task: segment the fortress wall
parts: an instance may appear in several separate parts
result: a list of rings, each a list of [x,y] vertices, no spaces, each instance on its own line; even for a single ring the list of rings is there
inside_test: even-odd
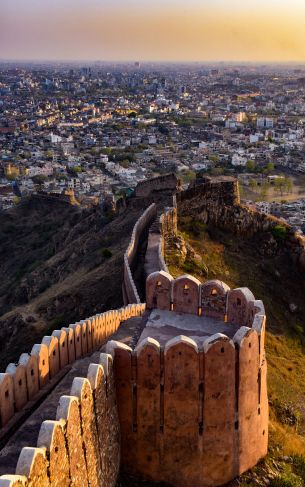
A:
[[[153,202],[146,210],[137,221],[134,227],[129,245],[124,255],[124,269],[123,292],[125,304],[132,303],[140,303],[139,295],[132,275],[132,271],[135,264],[140,243],[144,233],[148,230],[148,228],[156,216],[156,206]]]
[[[0,427],[8,429],[13,425],[15,412],[20,412],[30,401],[35,401],[35,396],[54,378],[64,369],[75,361],[99,349],[103,342],[116,331],[122,322],[132,317],[141,316],[145,310],[145,304],[133,304],[115,311],[111,310],[74,324],[53,331],[52,335],[43,337],[41,344],[35,344],[29,354],[23,353],[16,364],[12,363],[8,365],[5,373],[0,374]]]
[[[179,216],[191,216],[192,214],[200,215],[200,219],[207,219],[210,213],[214,208],[226,206],[238,205],[240,202],[238,181],[236,179],[228,177],[209,179],[202,184],[191,187],[186,190],[176,194],[178,211]]]
[[[179,216],[186,216],[193,217],[200,221],[211,224],[247,238],[251,237],[257,233],[271,231],[275,227],[279,225],[284,226],[287,230],[287,236],[283,241],[288,253],[292,259],[301,269],[305,270],[305,237],[297,234],[293,230],[286,222],[273,216],[264,214],[240,204],[239,193],[239,186],[237,181],[218,181],[217,180],[199,185],[177,194],[177,204]]]
[[[6,475],[0,476],[0,487],[15,486],[58,486],[62,487],[69,486],[80,487],[89,484],[95,487],[115,487],[118,478],[120,459],[120,443],[119,424],[115,396],[112,362],[111,357],[105,354],[100,354],[100,364],[90,364],[88,371],[87,378],[75,378],[69,395],[60,396],[55,419],[43,421],[37,440],[37,445],[24,447],[21,451],[17,462],[15,475]]]
[[[259,459],[267,453],[267,444],[266,439],[268,424],[268,405],[266,401],[266,384],[265,363],[260,365],[259,346],[258,334],[255,330],[242,326],[235,336],[235,341],[238,348],[238,391],[237,395],[238,417],[239,424],[238,433],[239,455],[239,464],[238,468],[241,473],[252,467]],[[262,389],[264,390],[264,398],[260,398]]]
[[[180,276],[175,279],[168,273],[164,271],[159,271],[149,275],[146,281],[146,302],[147,309],[161,309],[217,318],[242,326],[243,324],[254,328],[259,336],[260,350],[263,351],[264,347],[265,325],[265,310],[262,301],[256,300],[251,291],[247,288],[239,288],[232,290],[223,282],[218,280],[210,280],[201,284],[200,281],[189,275]]]
[[[163,349],[155,339],[148,338],[140,343],[134,351],[119,342],[109,342],[106,349],[114,356],[114,368],[121,433],[121,465],[127,474],[182,487],[201,487],[222,485],[254,465],[267,453],[268,419],[268,409],[266,389],[266,367],[264,361],[261,365],[257,331],[243,326],[232,340],[221,334],[212,335],[204,342],[202,350],[190,337],[175,337],[168,342]]]
[[[150,196],[152,192],[156,191],[160,192],[165,191],[170,191],[174,192],[178,191],[180,186],[179,182],[174,174],[167,174],[169,175],[160,176],[143,181],[138,183],[135,189],[134,193],[136,197],[146,197]]]

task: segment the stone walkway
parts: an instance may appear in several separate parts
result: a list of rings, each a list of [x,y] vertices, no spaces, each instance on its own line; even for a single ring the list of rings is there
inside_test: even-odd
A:
[[[145,258],[145,262],[144,266],[145,278],[152,273],[160,270],[158,253],[159,249],[160,237],[161,239],[160,233],[149,233],[148,240],[147,248]]]
[[[203,316],[199,316],[188,314],[177,313],[172,311],[153,309],[148,316],[146,326],[143,330],[139,342],[148,337],[155,338],[163,347],[167,341],[176,336],[181,335],[187,336],[195,340],[201,348],[201,346],[206,338],[217,333],[223,333],[231,339],[240,327],[230,323],[226,323],[218,319]]]

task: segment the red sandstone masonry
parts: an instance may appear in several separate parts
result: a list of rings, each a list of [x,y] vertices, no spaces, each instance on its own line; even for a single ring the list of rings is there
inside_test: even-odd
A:
[[[9,364],[6,370],[6,372],[12,375],[14,388],[15,408],[18,412],[24,407],[27,402],[27,395],[26,372],[26,367],[20,364],[16,366],[15,364]]]
[[[223,282],[214,280],[201,284],[189,276],[182,276],[175,280],[163,270],[149,275],[146,283],[147,309],[159,308],[184,312],[215,317],[221,320],[242,325],[232,340],[222,334],[213,335],[204,341],[202,351],[189,337],[177,337],[167,343],[163,351],[156,340],[149,338],[140,343],[134,351],[119,342],[108,342],[107,349],[114,357],[117,396],[121,429],[122,466],[129,473],[156,481],[168,482],[178,487],[201,487],[222,485],[254,465],[267,453],[268,437],[268,407],[264,342],[266,316],[263,303],[255,298],[249,289],[243,288],[232,290]]]
[[[264,347],[265,321],[265,311],[262,301],[256,300],[251,291],[247,288],[239,288],[232,290],[223,282],[218,280],[211,280],[202,284],[192,276],[188,275],[181,276],[175,279],[169,274],[163,271],[151,273],[146,280],[146,291],[147,309],[159,308],[198,315],[211,316],[240,325],[246,325],[253,326],[259,334],[262,351]]]
[[[197,464],[199,417],[199,400],[198,390],[200,379],[199,357],[197,344],[188,337],[175,337],[166,344],[164,352],[164,416],[163,447],[162,470],[168,482],[178,486],[183,484],[188,486],[199,485],[202,474],[201,470]]]
[[[145,310],[145,304],[128,305],[120,310],[111,310],[107,312],[58,330],[54,330],[51,336],[43,337],[42,343],[34,345],[30,354],[21,354],[18,364],[9,364],[5,373],[0,374],[0,427],[5,426],[13,417],[15,412],[22,410],[29,400],[33,400],[38,392],[67,365],[99,348],[105,339],[117,330],[121,322],[132,316],[141,316]]]
[[[214,484],[227,482],[235,476],[235,421],[237,420],[235,406],[236,375],[235,373],[236,355],[234,343],[224,335],[218,334],[205,341],[203,358],[204,360],[204,373],[203,378],[204,390],[202,422],[203,431],[202,438],[202,445],[204,461],[203,464],[203,473],[204,477],[210,477]]]
[[[157,308],[163,310],[170,310],[172,301],[172,284],[174,279],[171,275],[163,271],[159,271],[161,272],[150,274],[146,281],[146,290],[147,308]]]
[[[137,349],[137,375],[136,379],[137,387],[137,407],[135,419],[138,433],[140,432],[137,444],[136,460],[140,470],[148,472],[148,477],[155,478],[158,476],[158,471],[162,452],[160,428],[162,427],[160,420],[160,415],[161,393],[160,387],[161,367],[160,355],[161,349],[159,343],[151,338],[147,338]]]
[[[162,350],[158,341],[148,338],[138,345],[135,351],[118,342],[108,342],[107,349],[114,357],[116,385],[121,432],[122,467],[128,472],[155,481],[167,482],[178,487],[200,487],[222,485],[254,465],[267,453],[268,413],[265,360],[260,363],[259,343],[257,331],[243,326],[231,340],[223,334],[217,334],[205,339],[202,351],[190,337],[177,337],[169,341]]]
[[[198,314],[200,299],[200,281],[194,277],[189,275],[177,277],[173,282],[172,292],[173,306],[173,311],[184,313],[194,314]]]
[[[137,221],[133,229],[130,243],[124,255],[124,271],[123,292],[125,304],[132,303],[140,303],[140,299],[133,278],[131,268],[135,261],[139,243],[144,231],[147,230],[150,225],[156,216],[157,212],[156,206],[154,203],[150,205]]]
[[[41,426],[37,443],[37,447],[24,447],[20,452],[15,475],[4,475],[0,477],[0,487],[14,486],[21,487],[62,487],[67,486],[82,487],[88,484],[100,487],[115,487],[118,478],[120,458],[119,433],[119,425],[115,400],[113,374],[111,357],[101,353],[100,360],[103,365],[91,364],[88,370],[87,378],[75,378],[72,387],[71,396],[62,396],[59,401],[56,419],[44,421]]]

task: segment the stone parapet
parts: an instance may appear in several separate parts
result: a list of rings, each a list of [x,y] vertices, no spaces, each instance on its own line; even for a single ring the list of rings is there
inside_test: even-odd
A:
[[[145,211],[138,220],[134,226],[129,245],[124,255],[124,269],[123,292],[124,300],[125,304],[132,303],[140,303],[140,299],[138,291],[132,275],[133,268],[136,261],[140,243],[143,238],[144,234],[148,232],[148,229],[152,222],[156,217],[157,211],[156,206],[153,202]]]
[[[0,374],[0,435],[3,427],[8,428],[16,412],[20,412],[28,402],[35,400],[35,396],[41,390],[65,368],[76,360],[89,354],[99,349],[105,340],[117,330],[121,322],[133,317],[141,316],[145,310],[145,304],[138,303],[116,310],[112,310],[94,316],[80,322],[53,331],[52,335],[43,337],[41,344],[35,344],[30,353],[23,353],[17,363],[12,363],[8,365],[5,372]]]
[[[16,468],[15,475],[0,475],[0,487],[15,486],[30,486],[37,487],[58,486],[62,487],[67,486],[82,487],[88,485],[96,487],[115,487],[118,478],[120,461],[120,432],[114,386],[112,359],[109,355],[100,354],[100,364],[90,364],[86,378],[74,378],[69,395],[60,396],[55,419],[43,421],[41,425],[36,445],[23,447],[20,453]]]
[[[107,345],[107,350],[114,358],[115,379],[121,435],[121,466],[124,472],[133,478],[137,477],[156,482],[161,482],[178,487],[202,487],[223,485],[255,465],[267,453],[268,441],[268,404],[266,378],[266,361],[259,333],[254,327],[241,326],[231,339],[220,332],[205,338],[202,344],[189,337],[181,335],[171,339],[162,347],[156,339],[148,337],[139,343],[134,351],[123,343],[110,341]]]

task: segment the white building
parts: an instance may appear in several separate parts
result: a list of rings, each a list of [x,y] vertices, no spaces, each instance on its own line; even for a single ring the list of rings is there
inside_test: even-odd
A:
[[[50,140],[52,144],[56,144],[62,142],[62,137],[52,133],[52,131],[50,135]]]
[[[234,166],[245,166],[247,162],[248,159],[242,155],[235,153],[232,157],[231,164]]]
[[[272,118],[271,118],[259,117],[261,118],[257,118],[257,128],[264,129],[268,129],[273,128],[274,124],[274,122]]]

